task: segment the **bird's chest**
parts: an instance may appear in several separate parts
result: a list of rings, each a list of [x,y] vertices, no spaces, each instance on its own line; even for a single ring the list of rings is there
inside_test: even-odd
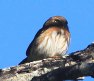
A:
[[[39,44],[39,45],[37,49],[39,54],[46,54],[44,55],[49,57],[54,56],[62,56],[62,54],[65,54],[67,49],[67,45],[68,45],[66,40],[65,33],[62,29],[58,31],[55,30],[51,32],[47,33],[45,33],[42,35],[41,35],[39,39],[41,39],[39,42],[38,40]]]

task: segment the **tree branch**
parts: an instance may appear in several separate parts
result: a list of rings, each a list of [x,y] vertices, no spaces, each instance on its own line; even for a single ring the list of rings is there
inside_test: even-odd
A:
[[[94,74],[94,43],[93,43],[89,45],[88,46],[86,49],[71,53],[70,55],[65,58],[59,59],[55,59],[51,58],[45,59],[39,61],[35,61],[33,62],[20,65],[4,69],[1,69],[0,72],[0,81],[55,81],[70,80],[74,80],[78,78],[78,77],[87,76],[92,76],[93,78]]]

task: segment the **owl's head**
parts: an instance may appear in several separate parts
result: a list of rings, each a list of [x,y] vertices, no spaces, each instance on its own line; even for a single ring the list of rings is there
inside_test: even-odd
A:
[[[54,16],[52,17],[51,17],[44,23],[43,28],[49,28],[54,26],[57,27],[63,28],[69,31],[68,24],[67,20],[63,17],[61,16]]]

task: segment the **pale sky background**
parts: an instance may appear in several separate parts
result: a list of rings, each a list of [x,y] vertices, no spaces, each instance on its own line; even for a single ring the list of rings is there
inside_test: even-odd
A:
[[[89,44],[94,41],[94,4],[94,0],[0,0],[0,68],[4,68],[6,67],[13,66],[17,65],[20,61],[26,57],[25,52],[30,42],[31,42],[35,35],[37,31],[41,28],[43,24],[49,17],[58,15],[60,16],[64,16],[68,21],[71,34],[71,41],[68,53],[74,52],[74,51],[83,49]],[[90,77],[88,78],[87,78],[83,81],[94,81],[94,79]]]

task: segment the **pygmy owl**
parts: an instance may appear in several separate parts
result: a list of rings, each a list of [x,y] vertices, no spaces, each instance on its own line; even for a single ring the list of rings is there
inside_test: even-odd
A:
[[[65,56],[66,52],[67,52],[70,40],[70,34],[68,26],[68,22],[67,21],[64,17],[60,16],[54,16],[50,18],[44,23],[44,24],[42,28],[38,31],[33,40],[30,44],[28,48],[27,49],[26,53],[27,57],[21,62],[19,63],[21,64],[33,61],[40,60],[47,58],[55,58],[59,57],[57,58],[62,58],[62,56]]]

